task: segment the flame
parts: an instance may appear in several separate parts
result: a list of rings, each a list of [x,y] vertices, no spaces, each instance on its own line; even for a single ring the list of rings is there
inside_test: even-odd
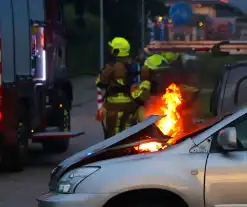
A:
[[[163,145],[159,142],[151,141],[153,142],[149,142],[141,144],[138,146],[134,147],[135,150],[141,152],[156,152],[162,149],[164,149],[168,146],[164,145],[166,146]]]
[[[155,97],[150,106],[153,106],[149,108],[148,107],[145,115],[147,116],[151,114],[157,114],[164,115],[164,118],[161,119],[157,124],[157,125],[162,132],[164,134],[173,137],[177,135],[183,131],[183,128],[181,116],[179,112],[179,108],[182,104],[183,101],[181,92],[179,87],[175,84],[172,84],[168,86],[168,87],[165,94],[161,97],[162,102],[157,101],[157,97]],[[163,145],[163,144],[159,142],[151,141],[152,142],[147,142],[139,145],[139,146],[134,147],[135,150],[139,152],[154,152],[167,148],[167,145]],[[170,138],[167,143],[168,145],[172,145],[176,143],[176,139],[174,138]]]
[[[165,117],[161,119],[157,125],[162,132],[164,134],[173,137],[179,134],[182,130],[182,126],[181,117],[178,111],[178,107],[182,104],[182,95],[179,87],[175,84],[171,84],[166,90],[166,92],[163,96],[162,98],[164,106],[160,108],[165,116]]]

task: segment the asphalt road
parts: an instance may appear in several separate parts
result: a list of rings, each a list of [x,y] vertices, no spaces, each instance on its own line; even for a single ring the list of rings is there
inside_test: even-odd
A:
[[[85,131],[85,135],[72,139],[68,152],[58,155],[48,155],[43,152],[40,144],[30,145],[30,157],[29,164],[23,172],[14,174],[0,174],[0,207],[16,207],[18,206],[33,207],[37,206],[36,197],[44,192],[48,190],[48,183],[50,172],[59,162],[73,154],[99,141],[103,140],[103,134],[101,126],[94,118],[97,107],[96,102],[96,91],[94,83],[94,78],[89,76],[73,80],[74,90],[74,106],[72,112],[72,130],[81,130]]]

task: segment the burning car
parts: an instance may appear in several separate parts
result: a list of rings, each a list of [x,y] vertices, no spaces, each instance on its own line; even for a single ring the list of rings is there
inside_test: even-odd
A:
[[[133,207],[138,206],[142,207],[149,206],[160,207],[165,206],[188,207],[237,206],[244,206],[247,202],[247,152],[247,106],[238,109],[231,113],[221,114],[240,106],[246,102],[244,90],[246,86],[246,71],[247,61],[226,66],[226,70],[216,86],[212,96],[211,109],[215,117],[197,126],[191,122],[190,130],[184,130],[184,110],[180,110],[184,100],[177,85],[171,84],[161,98],[158,107],[151,107],[148,113],[153,114],[160,114],[165,116],[153,115],[149,116],[142,122],[128,129],[109,139],[105,140],[86,149],[65,160],[56,167],[52,172],[49,184],[49,192],[44,194],[37,198],[40,207],[75,207],[79,206],[96,207]]]
[[[172,137],[163,134],[159,127],[163,116],[150,116],[142,122],[128,129],[109,139],[105,140],[86,149],[63,161],[53,170],[49,185],[49,192],[38,197],[39,207],[46,207],[57,206],[70,207],[85,206],[89,207],[128,206],[169,206],[184,207],[189,206],[193,207],[208,206],[247,204],[247,185],[246,181],[247,167],[246,161],[247,157],[246,149],[247,145],[247,106],[232,113],[216,117],[203,123],[188,133],[181,133]]]

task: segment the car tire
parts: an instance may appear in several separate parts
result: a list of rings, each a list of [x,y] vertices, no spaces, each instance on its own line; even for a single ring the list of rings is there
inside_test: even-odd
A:
[[[48,153],[54,153],[58,154],[63,153],[67,151],[69,147],[69,139],[58,139],[54,140],[48,140],[42,143],[43,147],[44,150]]]
[[[137,202],[139,203],[128,204],[124,206],[127,207],[127,206],[130,207],[165,207],[165,205],[157,202],[150,203],[152,202],[148,203],[144,202]]]
[[[15,144],[13,146],[5,148],[3,145],[2,151],[1,168],[3,171],[14,172],[18,172],[22,171],[24,167],[27,163],[28,155],[28,134],[27,130],[23,124],[24,123],[18,122],[17,130],[16,137],[17,135],[17,140]]]
[[[70,139],[68,138],[63,138],[65,139],[61,139],[47,140],[42,143],[43,149],[48,153],[52,153],[59,154],[63,153],[67,151],[69,147]],[[71,118],[70,110],[68,109],[64,109],[63,118],[63,124],[60,129],[61,131],[65,132],[70,131],[71,127]]]
[[[123,204],[125,203],[121,204],[117,204],[113,206],[110,207],[186,207],[183,205],[179,205],[179,204],[175,202],[177,201],[173,202],[171,199],[170,201],[164,200],[163,202],[159,201],[155,201],[149,202],[146,201],[134,202]]]
[[[163,197],[161,194],[158,196],[150,194],[144,194],[142,195],[133,195],[115,199],[109,202],[106,206],[107,207],[187,207],[187,205],[180,199],[176,197],[163,195]]]

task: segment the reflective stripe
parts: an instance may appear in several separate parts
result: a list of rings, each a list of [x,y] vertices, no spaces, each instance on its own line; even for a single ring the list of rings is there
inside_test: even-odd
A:
[[[124,80],[122,79],[117,79],[116,82],[121,85],[124,85]]]
[[[123,117],[123,112],[118,112],[117,115],[116,126],[115,130],[115,134],[119,133],[120,131],[121,120],[120,122],[122,115]]]
[[[127,129],[131,127],[133,125],[130,123],[132,118],[133,118],[133,115],[131,114],[130,114],[127,121],[125,125],[125,129]]]
[[[155,68],[149,68],[154,71],[156,70],[169,69],[170,67],[170,65],[161,65]]]
[[[149,90],[151,89],[151,82],[146,80],[142,82],[141,81],[139,88],[142,89],[143,88]]]
[[[184,84],[181,84],[180,86],[182,90],[190,91],[191,92],[195,92],[199,91],[199,89],[195,87]]]
[[[97,85],[100,81],[100,75],[98,75],[96,79],[96,83]]]
[[[120,47],[124,47],[124,44],[118,42],[118,43],[111,44],[113,45],[111,46],[122,48]]]
[[[193,87],[189,87],[188,90],[192,92],[196,92],[199,91],[197,88]]]
[[[107,97],[107,102],[112,103],[128,103],[132,102],[132,99],[129,97],[123,95],[125,94],[121,93],[119,93],[115,96],[111,96]]]

